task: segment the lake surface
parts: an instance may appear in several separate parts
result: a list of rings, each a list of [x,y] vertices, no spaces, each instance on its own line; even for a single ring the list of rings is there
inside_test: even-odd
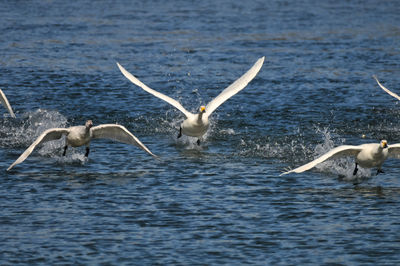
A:
[[[308,172],[279,176],[285,169],[297,167],[338,145],[355,145],[387,139],[389,144],[400,142],[400,103],[380,89],[372,77],[376,74],[383,85],[396,92],[400,93],[400,6],[397,1],[83,1],[4,1],[0,6],[0,85],[18,117],[13,120],[2,107],[0,115],[0,265],[36,264],[189,265],[195,264],[258,265],[293,265],[306,264],[329,265],[399,265],[400,258],[400,160],[388,159],[383,166],[385,173],[376,175],[376,169],[363,169],[353,178],[354,161],[351,157],[330,161]],[[197,146],[194,138],[176,138],[183,115],[173,107],[129,82],[116,67],[117,61],[147,85],[178,100],[190,111],[195,112],[251,67],[262,55],[267,58],[258,76],[242,91],[220,106],[211,117],[211,126],[201,145]],[[90,158],[84,159],[85,147],[68,149],[66,157],[61,156],[64,140],[49,142],[35,150],[28,159],[7,173],[6,168],[47,128],[83,125],[88,118],[96,124],[117,123],[124,125],[161,159],[157,161],[136,147],[105,140],[92,141]]]

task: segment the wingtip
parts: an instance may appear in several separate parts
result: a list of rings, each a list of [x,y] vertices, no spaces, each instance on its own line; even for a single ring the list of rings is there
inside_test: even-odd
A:
[[[123,74],[125,72],[123,71],[127,72],[125,68],[118,62],[116,62],[117,65],[119,69]]]

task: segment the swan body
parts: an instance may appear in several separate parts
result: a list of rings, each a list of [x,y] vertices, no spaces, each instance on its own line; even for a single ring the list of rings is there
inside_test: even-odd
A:
[[[356,165],[353,174],[355,176],[358,170],[358,165],[364,168],[378,168],[378,173],[383,172],[381,168],[385,160],[389,157],[395,157],[400,154],[400,143],[398,144],[388,145],[386,140],[383,140],[379,143],[372,143],[364,144],[356,146],[348,145],[343,145],[335,148],[326,153],[312,161],[306,164],[289,171],[283,173],[280,175],[285,175],[291,173],[301,173],[308,170],[325,161],[331,159],[339,157],[349,156],[353,156],[355,159],[355,163]]]
[[[225,89],[215,98],[205,106],[201,106],[198,114],[194,114],[188,111],[177,101],[165,95],[150,88],[130,73],[117,62],[117,65],[124,76],[137,86],[172,105],[179,110],[186,116],[186,120],[184,120],[180,127],[178,138],[183,134],[190,136],[199,138],[197,143],[200,144],[200,139],[207,131],[209,127],[209,122],[208,118],[212,113],[216,109],[224,102],[247,86],[248,83],[255,77],[262,67],[265,57],[261,57],[256,62],[247,72]]]
[[[182,133],[188,136],[196,137],[201,138],[207,131],[209,127],[209,122],[208,117],[205,113],[205,108],[206,107],[202,106],[199,113],[197,114],[191,114],[186,120],[185,119],[181,125]]]
[[[7,170],[8,171],[18,164],[22,163],[33,151],[36,147],[38,145],[45,142],[60,139],[64,134],[66,137],[66,142],[64,149],[63,156],[65,156],[68,146],[77,147],[86,145],[86,152],[85,157],[88,157],[90,151],[89,146],[92,139],[102,138],[105,139],[111,139],[120,142],[137,146],[145,151],[152,156],[157,157],[129,131],[123,126],[115,124],[105,124],[93,127],[92,121],[88,120],[84,126],[75,126],[67,128],[53,128],[45,131],[35,140]]]
[[[0,90],[0,101],[3,106],[7,109],[11,116],[11,117],[16,118],[16,117],[12,109],[10,104],[9,103],[7,98],[1,89]]]
[[[74,147],[79,147],[84,145],[88,145],[93,136],[93,135],[92,131],[90,127],[82,126],[75,126],[69,128],[66,140],[67,145]]]

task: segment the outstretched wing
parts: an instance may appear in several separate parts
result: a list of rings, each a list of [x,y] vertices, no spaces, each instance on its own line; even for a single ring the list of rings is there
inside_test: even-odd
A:
[[[400,143],[398,143],[396,144],[388,145],[388,149],[389,157],[398,158],[400,158]]]
[[[117,62],[117,65],[124,76],[131,81],[131,82],[140,87],[144,90],[163,100],[172,105],[183,113],[187,118],[191,116],[192,114],[185,109],[179,102],[167,96],[152,89],[147,86],[134,76],[125,69]]]
[[[15,118],[16,117],[5,95],[1,89],[0,90],[0,100],[2,104],[8,111],[13,118]]]
[[[391,91],[382,85],[379,81],[375,75],[373,75],[373,77],[381,88],[390,95],[395,98],[399,100],[400,100],[400,96],[397,94]]]
[[[326,153],[314,160],[304,165],[289,171],[282,173],[280,176],[288,174],[293,172],[296,173],[300,173],[306,171],[327,160],[336,157],[355,155],[359,153],[362,149],[360,146],[343,145],[335,148]]]
[[[120,142],[128,144],[134,145],[142,149],[152,156],[157,157],[137,138],[123,126],[115,124],[104,124],[91,128],[92,134],[92,138],[100,138],[111,139]]]
[[[217,97],[207,104],[206,109],[207,114],[209,115],[223,103],[231,97],[247,86],[247,85],[257,74],[260,70],[263,64],[265,57],[261,57],[253,66],[253,67],[233,83],[221,92]]]
[[[65,128],[52,128],[54,129],[49,129],[47,130],[38,137],[20,156],[13,164],[11,164],[7,170],[8,171],[16,165],[22,163],[32,152],[36,147],[36,146],[40,144],[48,141],[60,139],[61,138],[63,134],[68,134],[69,130]]]

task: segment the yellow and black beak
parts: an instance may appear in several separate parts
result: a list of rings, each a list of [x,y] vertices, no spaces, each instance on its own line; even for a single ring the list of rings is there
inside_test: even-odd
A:
[[[382,148],[387,148],[388,146],[387,141],[386,140],[382,140],[381,143]]]
[[[200,108],[200,112],[205,112],[206,111],[206,107],[205,106],[201,106]]]

